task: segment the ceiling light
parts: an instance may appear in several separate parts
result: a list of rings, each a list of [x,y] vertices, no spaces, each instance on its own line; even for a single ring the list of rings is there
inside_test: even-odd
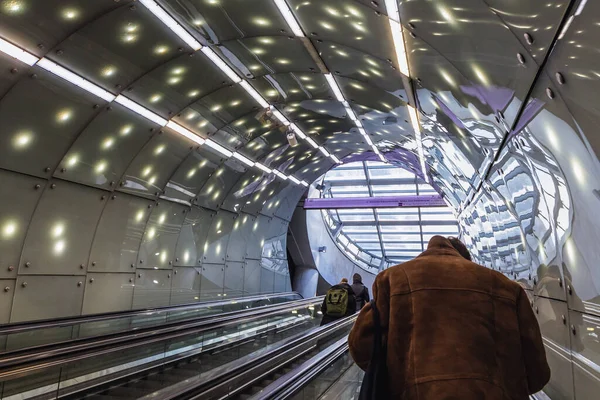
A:
[[[324,75],[329,85],[335,96],[338,101],[343,102],[345,101],[344,97],[337,83],[331,73],[326,73]]]
[[[298,22],[287,4],[285,0],[273,0],[292,31],[296,36],[303,37],[305,36]]]
[[[163,8],[159,6],[155,0],[139,0],[147,9],[159,19],[168,27],[180,38],[194,50],[196,51],[201,49],[203,46],[189,33],[166,12]]]
[[[303,179],[300,183],[304,186],[307,187],[310,185],[305,181]]]
[[[256,167],[265,172],[270,174],[271,172],[272,174],[272,170],[262,164],[258,162],[256,162],[255,165]]]
[[[168,121],[165,119],[145,108],[122,95],[118,95],[115,100],[116,102],[120,104],[155,123],[161,126],[165,126]]]
[[[234,153],[215,142],[210,139],[206,139],[205,144],[220,153],[226,156],[227,157],[231,157]]]
[[[250,167],[254,166],[255,164],[253,161],[244,156],[239,153],[235,152],[232,157],[240,161]]]
[[[344,107],[346,111],[346,112],[352,121],[358,121],[358,119],[356,115],[350,106],[348,102],[344,101],[343,102]]]
[[[76,74],[53,62],[45,58],[43,58],[38,61],[37,65],[75,85],[99,97],[108,102],[112,102],[115,98],[113,94],[86,80]]]
[[[274,116],[283,124],[287,126],[288,125],[290,125],[290,123],[284,115],[283,117],[283,114],[273,106],[270,106],[270,109]]]
[[[383,155],[379,153],[378,156],[381,162],[387,163],[387,161]]]
[[[342,163],[340,159],[336,156],[332,154],[331,153],[330,157],[335,163],[340,164]]]
[[[404,40],[404,35],[400,23],[393,20],[389,19],[390,28],[392,33],[392,37],[394,44],[398,63],[400,72],[407,76],[410,76],[408,61]]]
[[[248,94],[263,108],[269,108],[269,104],[247,81],[243,80],[240,84],[243,89],[245,89]]]
[[[299,180],[296,178],[292,176],[287,177],[289,178],[289,180],[298,185],[299,184],[301,183],[300,180]]]
[[[324,148],[320,146],[318,148],[320,152],[326,156],[326,157],[330,157],[330,153]]]
[[[364,137],[367,143],[371,146],[373,146],[374,145],[372,141],[372,140],[369,135],[364,135]]]
[[[421,170],[424,176],[425,181],[429,183],[429,181],[426,169],[425,162],[423,147],[422,142],[422,137],[417,112],[415,108],[409,105],[408,108],[410,118],[415,135],[415,137],[417,144],[417,151],[420,163]]]
[[[302,139],[306,139],[307,137],[305,133],[304,135],[304,132],[294,124],[291,124],[290,126],[295,133]]]
[[[169,121],[166,126],[167,127],[175,131],[176,132],[200,145],[204,144],[205,140],[182,126],[172,121]]]
[[[10,43],[0,38],[0,51],[32,67],[39,59],[33,55]]]
[[[241,79],[234,70],[219,57],[211,48],[207,47],[203,47],[201,50],[211,61],[235,83],[240,83]]]
[[[317,148],[319,148],[318,144],[311,138],[309,137],[307,137],[306,140],[312,147],[316,149]]]
[[[288,179],[288,176],[275,169],[274,168],[273,172],[275,175],[285,181],[286,180]]]

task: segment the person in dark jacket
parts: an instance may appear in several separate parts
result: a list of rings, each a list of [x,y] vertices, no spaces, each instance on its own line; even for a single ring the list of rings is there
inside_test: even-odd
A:
[[[344,318],[353,314],[356,312],[356,301],[352,287],[348,284],[348,280],[345,278],[343,278],[340,283],[331,287],[328,291],[323,302],[321,309],[323,315],[320,326],[322,326],[339,319]],[[347,293],[346,312],[342,315],[334,315],[331,311],[333,310],[328,310],[328,303],[330,303],[330,308],[332,299],[329,297],[330,293],[336,292],[339,289],[345,290]]]
[[[370,300],[369,292],[367,287],[362,283],[362,276],[356,272],[353,276],[353,283],[351,286],[355,295],[356,301],[356,311],[359,312]]]
[[[412,260],[385,270],[378,275],[373,286],[373,294],[380,319],[385,345],[389,399],[418,400],[426,399],[495,400],[527,400],[531,394],[541,391],[551,377],[539,326],[527,295],[522,287],[502,274],[469,261],[471,257],[465,245],[457,239],[434,236],[429,242],[427,250]],[[360,368],[366,369],[371,361],[374,331],[372,307],[370,303],[362,309],[350,334],[348,342],[351,355]]]

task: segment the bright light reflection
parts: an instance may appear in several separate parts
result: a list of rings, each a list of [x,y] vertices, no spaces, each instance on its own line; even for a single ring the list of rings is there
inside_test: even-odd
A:
[[[5,223],[2,229],[2,233],[4,238],[7,239],[13,237],[17,230],[17,226],[16,222],[12,221],[8,221],[10,222]]]

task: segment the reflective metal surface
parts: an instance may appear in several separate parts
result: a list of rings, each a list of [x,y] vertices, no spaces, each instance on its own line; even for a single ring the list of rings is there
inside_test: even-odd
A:
[[[403,167],[428,180],[456,212],[462,234],[478,262],[518,280],[536,300],[567,308],[569,317],[600,318],[600,223],[597,211],[600,198],[598,83],[597,37],[600,3],[582,0],[541,2],[469,1],[286,1],[296,27],[272,0],[109,1],[5,0],[0,1],[0,176],[0,278],[3,286],[0,323],[200,299],[277,290],[290,285],[286,251],[286,226],[307,186],[341,160],[350,162],[359,152]],[[588,398],[599,386],[598,350],[589,341],[556,343],[556,327],[545,330],[548,352],[562,360],[546,393],[557,398]],[[158,18],[155,7],[166,12],[167,18]]]

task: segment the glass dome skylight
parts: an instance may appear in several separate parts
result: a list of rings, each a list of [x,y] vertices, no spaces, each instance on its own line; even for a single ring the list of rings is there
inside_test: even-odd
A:
[[[409,260],[424,251],[430,238],[435,235],[454,236],[458,235],[458,225],[450,207],[445,206],[427,207],[409,207],[381,208],[337,208],[321,210],[324,222],[332,238],[349,259],[364,268],[374,272]],[[360,161],[341,165],[325,174],[318,187],[321,190],[315,192],[323,198],[343,198],[399,196],[426,196],[437,195],[436,191],[428,184],[411,172],[393,165],[370,161]]]

